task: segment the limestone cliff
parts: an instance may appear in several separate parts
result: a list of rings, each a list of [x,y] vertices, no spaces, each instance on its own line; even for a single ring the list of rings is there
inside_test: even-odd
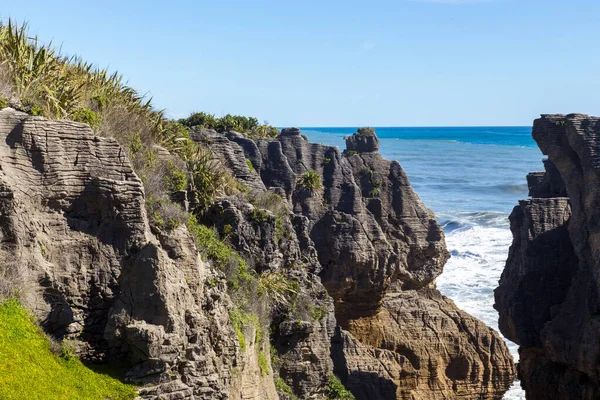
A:
[[[356,134],[347,138],[347,149],[342,154],[337,148],[308,142],[297,128],[283,130],[275,140],[251,140],[235,133],[228,134],[229,144],[221,137],[213,141],[213,150],[226,160],[237,177],[256,188],[258,175],[263,186],[282,194],[290,203],[295,215],[306,217],[308,238],[300,241],[317,253],[318,265],[313,267],[334,303],[337,327],[332,340],[333,369],[358,399],[500,398],[514,378],[513,362],[503,342],[498,335],[479,321],[461,311],[449,300],[440,295],[434,283],[448,257],[442,229],[412,189],[405,173],[397,162],[384,160],[378,152],[379,142],[373,133]],[[321,177],[322,186],[310,189],[302,184],[303,175],[312,171]],[[308,395],[288,366],[285,362],[281,373],[303,395]],[[239,146],[256,171],[244,169],[246,162],[240,157]],[[214,132],[204,131],[200,136],[217,137]]]
[[[500,328],[503,334],[520,345],[519,377],[529,399],[597,399],[600,395],[600,375],[599,371],[600,347],[597,333],[600,326],[599,308],[600,262],[599,222],[600,186],[600,123],[598,118],[577,114],[566,115],[544,115],[534,123],[533,137],[548,159],[544,161],[545,172],[529,174],[528,179],[531,199],[520,202],[510,216],[511,228],[514,238],[504,272],[495,293],[496,307],[500,313]]]
[[[74,339],[81,357],[99,361],[118,361],[128,366],[127,380],[140,384],[142,398],[191,399],[277,399],[273,375],[283,378],[299,398],[324,398],[328,376],[335,372],[358,399],[499,399],[515,377],[512,360],[499,335],[458,308],[435,289],[435,281],[448,257],[441,228],[414,192],[400,165],[380,157],[377,137],[367,132],[349,137],[344,154],[334,147],[308,143],[297,129],[286,129],[275,139],[252,140],[240,134],[196,130],[193,139],[204,142],[243,186],[247,194],[220,198],[200,216],[202,223],[215,229],[261,277],[282,276],[295,284],[293,302],[266,311],[269,325],[241,337],[232,324],[230,313],[234,305],[222,273],[201,258],[194,242],[184,226],[168,232],[151,229],[144,207],[144,189],[121,148],[114,140],[96,137],[87,125],[65,121],[51,121],[4,108],[0,113],[0,255],[3,273],[17,274],[25,285],[26,299],[48,333],[58,339]],[[275,192],[284,200],[277,213],[260,207]],[[314,170],[321,184],[303,184],[303,175]],[[263,357],[270,352],[269,340],[279,355],[273,366]]]

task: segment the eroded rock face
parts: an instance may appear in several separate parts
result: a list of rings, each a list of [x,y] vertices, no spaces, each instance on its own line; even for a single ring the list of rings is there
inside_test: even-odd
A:
[[[511,215],[511,228],[514,238],[505,269],[496,292],[496,307],[500,313],[500,329],[506,336],[520,345],[519,375],[528,399],[597,399],[600,395],[600,378],[598,364],[600,349],[597,332],[600,327],[599,306],[600,258],[600,215],[599,174],[600,124],[598,118],[577,114],[566,115],[544,115],[534,123],[533,136],[541,150],[549,158],[545,162],[546,172],[528,176],[532,199],[520,202]]]
[[[96,137],[87,125],[64,121],[50,121],[5,108],[0,113],[0,258],[3,270],[17,272],[26,283],[28,305],[38,316],[49,333],[59,339],[67,338],[78,341],[80,355],[93,360],[119,360],[131,367],[126,377],[134,383],[147,385],[139,391],[143,398],[185,399],[227,399],[234,390],[244,393],[245,398],[262,398],[266,392],[276,397],[272,381],[246,385],[231,372],[236,367],[240,370],[258,368],[257,363],[241,350],[228,317],[231,302],[225,293],[225,283],[200,257],[191,238],[183,226],[166,237],[155,237],[150,231],[145,213],[143,185],[132,170],[123,150],[114,140]],[[205,284],[208,279],[219,283],[215,286]]]
[[[436,399],[501,398],[515,376],[513,361],[500,337],[481,322],[461,311],[435,289],[434,280],[441,272],[448,257],[442,229],[412,189],[405,173],[397,162],[383,159],[378,152],[379,140],[372,134],[358,134],[347,138],[347,151],[343,154],[335,147],[309,143],[297,129],[287,129],[275,140],[252,140],[236,135],[227,135],[233,146],[241,146],[266,188],[279,191],[289,201],[292,212],[306,218],[309,237],[302,241],[317,253],[321,281],[334,302],[338,327],[334,334],[329,330],[334,371],[358,399]],[[314,328],[299,324],[284,323],[278,328],[286,333],[293,326],[294,334],[284,334],[279,338],[290,343],[303,335],[309,336]],[[322,187],[305,188],[298,182],[307,171],[315,171],[321,178]],[[284,363],[282,376],[296,389],[303,375]],[[303,390],[302,397],[307,397],[312,392]]]
[[[342,154],[337,148],[309,143],[297,128],[289,128],[276,139],[252,140],[236,132],[221,134],[208,130],[195,130],[193,138],[206,144],[247,190],[247,194],[220,198],[201,217],[201,222],[216,229],[258,274],[282,275],[295,284],[292,304],[270,310],[272,343],[278,354],[277,374],[287,382],[299,398],[323,398],[328,375],[335,372],[358,399],[493,399],[501,397],[515,376],[512,360],[498,334],[463,312],[435,289],[435,281],[448,257],[441,228],[411,188],[407,177],[398,163],[385,160],[378,154],[379,139],[368,131],[348,138],[348,151]],[[256,330],[248,334],[243,347],[228,317],[233,306],[222,274],[202,260],[185,226],[166,233],[151,230],[144,210],[144,188],[132,169],[122,149],[114,140],[96,137],[87,125],[63,121],[50,121],[7,109],[0,111],[0,259],[5,269],[17,272],[29,283],[29,302],[47,331],[55,337],[77,340],[80,355],[90,359],[119,361],[130,366],[127,379],[144,386],[139,394],[146,399],[277,399],[269,362],[265,371],[264,357],[269,355],[269,341]],[[284,204],[277,211],[260,209],[264,198],[279,193]],[[315,171],[322,184],[310,186],[298,182],[307,171]],[[180,193],[184,199],[193,199],[192,193]]]
[[[500,399],[514,376],[514,364],[502,339],[493,331],[471,316],[458,309],[451,300],[444,297],[435,289],[424,289],[419,291],[412,290],[391,292],[386,295],[382,308],[369,320],[364,319],[352,321],[349,327],[350,333],[341,331],[334,341],[334,348],[338,357],[336,364],[336,374],[346,378],[346,384],[359,399],[439,399],[443,398],[464,399],[483,398]]]

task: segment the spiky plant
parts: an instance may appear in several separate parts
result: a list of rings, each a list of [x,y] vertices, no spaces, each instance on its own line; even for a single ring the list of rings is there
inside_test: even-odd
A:
[[[320,175],[314,170],[309,170],[302,174],[299,179],[297,184],[301,187],[308,190],[313,191],[319,190],[323,187]]]

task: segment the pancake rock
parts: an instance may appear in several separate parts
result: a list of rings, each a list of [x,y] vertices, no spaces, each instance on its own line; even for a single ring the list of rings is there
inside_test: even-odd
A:
[[[598,118],[577,114],[566,115],[544,115],[534,123],[533,137],[544,154],[549,157],[544,162],[546,172],[529,174],[530,200],[521,201],[510,216],[511,228],[514,238],[500,283],[495,292],[496,306],[500,314],[500,329],[510,339],[519,344],[520,361],[518,371],[528,399],[597,399],[600,395],[600,344],[597,333],[600,326],[599,308],[600,260],[600,191],[600,124]]]
[[[155,236],[150,231],[144,207],[144,193],[142,183],[132,170],[123,150],[115,140],[96,137],[87,125],[64,121],[51,121],[5,108],[0,113],[0,261],[2,276],[12,276],[16,282],[26,282],[27,304],[35,312],[46,331],[58,340],[73,339],[78,345],[77,351],[84,359],[119,361],[131,366],[126,379],[143,387],[140,391],[141,398],[188,399],[227,399],[235,391],[242,392],[246,398],[277,397],[272,380],[262,379],[260,374],[249,374],[255,381],[247,383],[231,373],[234,368],[243,371],[258,370],[257,362],[241,349],[228,317],[231,302],[225,293],[225,285],[213,269],[201,260],[192,239],[183,226],[172,232],[167,237]],[[209,279],[219,285],[208,285]]]
[[[449,300],[440,295],[434,283],[449,256],[441,227],[413,190],[399,162],[384,160],[378,152],[379,141],[372,131],[362,131],[347,138],[347,149],[342,154],[337,148],[308,142],[297,128],[284,129],[276,139],[250,140],[238,134],[227,135],[233,146],[240,146],[254,167],[264,186],[285,196],[294,214],[307,218],[308,246],[316,250],[319,265],[315,269],[334,304],[337,326],[332,341],[333,370],[358,399],[446,399],[501,398],[515,376],[514,364],[504,343],[496,333],[481,322],[461,311]],[[315,172],[322,183],[309,188],[303,183],[303,176]],[[286,373],[289,382],[295,389],[298,379]],[[246,179],[244,171],[239,178]]]
[[[498,334],[458,308],[435,289],[435,282],[449,256],[441,227],[416,195],[399,163],[383,159],[378,152],[379,142],[373,131],[366,129],[348,138],[346,151],[309,142],[296,128],[284,129],[276,139],[251,139],[239,133],[195,129],[191,138],[204,143],[231,173],[242,190],[238,194],[223,195],[198,216],[201,223],[214,229],[221,239],[233,247],[259,279],[286,279],[293,295],[259,314],[261,326],[240,333],[231,314],[240,300],[226,284],[226,270],[218,270],[202,259],[185,225],[168,232],[152,227],[146,214],[144,188],[117,141],[95,136],[88,125],[65,121],[52,121],[4,108],[0,114],[0,282],[23,282],[24,299],[48,334],[59,340],[68,339],[77,344],[77,354],[90,361],[116,361],[128,367],[127,380],[139,385],[141,399],[286,399],[281,382],[286,381],[298,398],[326,398],[326,385],[334,373],[358,399],[500,399],[515,377],[513,361]],[[197,195],[192,188],[174,195],[187,208],[192,208]],[[265,303],[258,293],[251,301],[260,312]],[[558,181],[539,177],[548,187],[552,191]],[[558,216],[544,226],[560,223]],[[169,157],[168,151],[161,149],[160,157]]]

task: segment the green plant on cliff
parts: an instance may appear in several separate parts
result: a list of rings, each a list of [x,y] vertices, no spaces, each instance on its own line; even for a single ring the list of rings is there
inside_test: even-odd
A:
[[[35,325],[32,318],[16,300],[3,300],[0,304],[0,398],[4,400],[37,399],[77,399],[88,400],[107,399],[118,400],[133,399],[136,395],[135,388],[109,376],[95,372],[84,365],[71,353],[69,357],[61,357],[52,353],[50,343],[40,328]]]
[[[227,188],[233,189],[234,187],[231,182],[232,176],[225,171],[220,162],[210,151],[204,150],[199,148],[196,153],[190,156],[187,160],[187,168],[190,174],[193,187],[198,192],[199,211],[203,210],[214,201],[216,195],[222,192]]]
[[[280,272],[264,272],[258,276],[258,283],[257,287],[259,296],[266,298],[271,306],[275,308],[280,307],[289,307],[294,299],[298,294],[300,290],[299,283],[290,279]]]
[[[329,374],[327,382],[325,389],[328,400],[355,400],[354,396],[351,392],[347,390],[338,377],[333,374]]]
[[[247,264],[235,250],[230,246],[220,240],[217,233],[207,226],[200,224],[195,216],[190,216],[187,222],[187,228],[194,238],[200,252],[219,269],[225,273],[227,280],[228,288],[233,291],[242,291],[249,287],[256,287],[256,273],[249,268]]]
[[[314,170],[309,170],[302,174],[298,180],[298,184],[299,186],[312,191],[318,190],[323,187],[320,175]]]
[[[274,381],[275,387],[277,392],[281,394],[287,395],[290,398],[295,399],[297,398],[294,394],[292,389],[291,388],[281,377],[277,377]]]
[[[252,163],[248,158],[246,161],[246,163],[251,173],[254,173],[255,171],[254,167]]]
[[[164,182],[167,190],[170,192],[184,191],[187,187],[188,181],[186,170],[178,166],[171,160],[170,160],[165,163],[166,171],[164,178]]]
[[[219,132],[235,131],[247,134],[251,138],[272,138],[277,136],[279,132],[276,128],[270,125],[266,121],[261,125],[256,118],[227,114],[222,117],[216,117],[211,114],[203,112],[194,112],[187,118],[178,120],[179,123],[190,128],[199,127],[213,129]]]
[[[238,307],[229,310],[229,319],[236,333],[241,350],[246,350],[246,349],[250,343],[246,340],[247,334],[254,330],[256,333],[255,338],[255,342],[259,343],[259,336],[263,336],[257,333],[261,331],[259,319],[256,314],[245,311]]]
[[[96,129],[99,127],[100,121],[100,115],[96,112],[86,108],[87,109],[78,109],[72,114],[71,118],[73,121],[80,122],[88,124],[91,128]]]

